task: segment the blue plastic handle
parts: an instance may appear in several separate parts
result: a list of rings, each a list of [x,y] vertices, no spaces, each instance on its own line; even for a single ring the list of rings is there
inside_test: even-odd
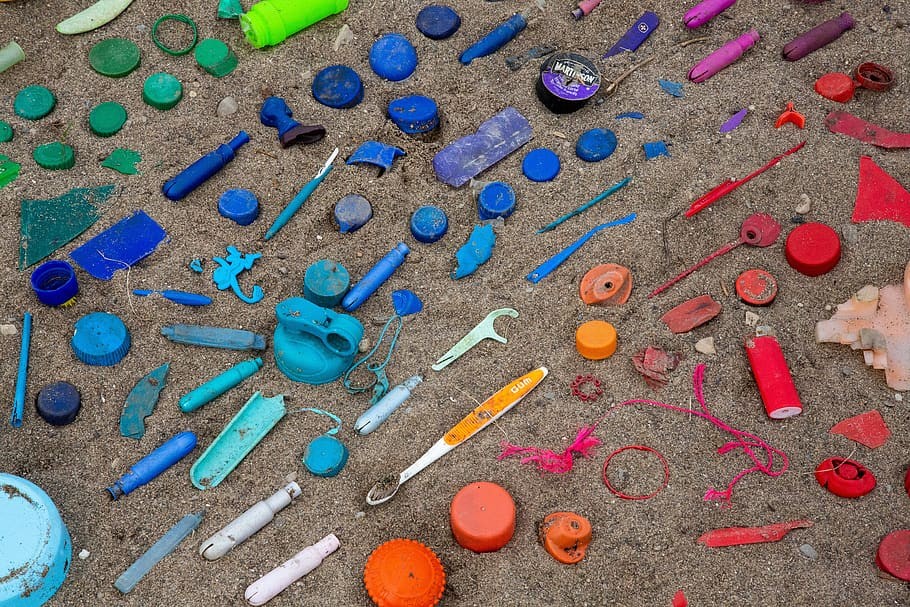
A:
[[[464,65],[470,64],[475,59],[489,55],[495,52],[517,36],[527,25],[527,18],[521,13],[517,13],[506,21],[498,26],[463,52],[458,59]]]

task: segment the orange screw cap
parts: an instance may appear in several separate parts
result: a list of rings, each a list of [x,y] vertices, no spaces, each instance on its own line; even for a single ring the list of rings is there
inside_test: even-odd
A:
[[[514,534],[516,514],[515,504],[511,496],[503,487],[491,482],[475,482],[464,487],[453,498],[450,509],[450,522],[453,535],[458,543],[463,547],[479,553],[497,551],[506,545]]]
[[[382,544],[373,551],[367,560],[364,571],[364,580],[367,591],[370,597],[378,607],[433,607],[441,600],[445,584],[445,572],[439,559],[431,549],[418,541],[398,538],[388,541]]]
[[[592,320],[581,325],[576,332],[576,347],[579,353],[584,357],[591,360],[600,360],[608,358],[615,352],[617,344],[617,334],[615,328],[609,323],[599,320]]]
[[[592,536],[592,527],[588,519],[575,513],[569,512],[556,512],[547,516],[540,525],[539,531],[540,539],[548,553],[561,563],[572,564],[582,561]]]
[[[632,277],[629,269],[623,266],[615,264],[602,264],[593,268],[586,273],[580,283],[580,296],[585,304],[601,304],[611,306],[624,305],[629,298],[632,288]]]

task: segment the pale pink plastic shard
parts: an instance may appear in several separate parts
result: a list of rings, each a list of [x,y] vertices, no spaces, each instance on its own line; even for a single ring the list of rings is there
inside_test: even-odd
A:
[[[866,364],[876,369],[884,369],[887,386],[898,391],[910,390],[910,263],[905,269],[904,284],[887,286],[880,289],[870,285],[863,288],[847,302],[839,305],[831,319],[816,324],[816,341],[849,344],[854,349],[862,349]]]

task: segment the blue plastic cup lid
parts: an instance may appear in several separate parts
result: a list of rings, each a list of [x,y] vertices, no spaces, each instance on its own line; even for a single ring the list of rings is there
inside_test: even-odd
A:
[[[494,219],[498,217],[508,217],[514,212],[516,201],[516,197],[513,189],[506,183],[497,181],[488,184],[483,187],[478,195],[478,214],[481,220],[485,220]]]
[[[51,260],[40,265],[32,273],[30,279],[31,285],[39,300],[43,304],[54,307],[67,303],[78,294],[78,285],[74,269],[68,262],[60,260]]]
[[[584,132],[579,138],[576,144],[576,155],[581,159],[588,162],[597,162],[605,159],[612,155],[617,146],[617,139],[615,133],[609,129],[597,128]]]
[[[312,84],[312,94],[317,101],[326,106],[339,109],[352,108],[361,102],[364,94],[362,81],[359,76],[352,68],[342,65],[333,65],[325,68],[317,73]]]
[[[419,207],[411,217],[410,226],[411,232],[415,239],[420,242],[429,244],[438,241],[446,234],[448,226],[448,220],[446,214],[441,208],[430,205]]]
[[[429,132],[437,128],[439,124],[438,107],[435,101],[428,97],[417,95],[410,95],[393,100],[388,107],[388,114],[391,120],[406,134],[420,134]]]
[[[553,180],[559,173],[561,166],[559,158],[554,151],[545,148],[539,148],[529,151],[524,158],[522,165],[522,170],[525,176],[529,179],[536,182],[545,182]]]
[[[79,390],[73,385],[64,381],[59,381],[45,386],[40,390],[36,398],[36,408],[40,416],[51,425],[60,426],[66,425],[74,421],[81,409],[81,396]]]
[[[382,78],[392,81],[399,81],[407,78],[415,71],[418,61],[416,49],[406,37],[397,33],[391,33],[381,37],[372,45],[369,55],[369,63],[374,72]]]
[[[72,348],[78,359],[87,364],[95,366],[111,366],[117,364],[128,353],[131,343],[129,332],[120,318],[113,314],[101,312],[96,312],[84,316],[76,322],[74,334],[71,341]]]
[[[244,189],[229,189],[220,196],[218,206],[219,213],[223,216],[234,221],[241,226],[246,226],[252,223],[259,215],[259,203],[257,197],[252,191]]]
[[[348,450],[342,442],[330,435],[322,435],[309,443],[304,454],[304,465],[313,474],[322,477],[333,477],[340,473],[348,460]]]
[[[448,6],[440,5],[430,5],[418,12],[416,19],[416,27],[424,36],[436,40],[441,40],[451,37],[460,27],[461,23],[461,19],[457,12]]]

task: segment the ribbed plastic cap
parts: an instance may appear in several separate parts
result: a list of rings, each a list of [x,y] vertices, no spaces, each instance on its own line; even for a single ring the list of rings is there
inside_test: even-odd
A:
[[[33,153],[33,157],[36,163],[43,168],[50,170],[65,170],[73,167],[75,163],[75,154],[73,148],[60,142],[53,142],[36,147]]]
[[[32,273],[30,279],[31,286],[41,303],[54,307],[62,305],[73,299],[78,293],[78,285],[74,269],[68,262],[61,260],[52,260],[39,265]]]
[[[537,148],[527,153],[522,163],[522,170],[525,176],[529,179],[536,182],[547,182],[553,180],[558,174],[561,168],[561,164],[559,158],[555,152],[546,148]]]
[[[200,41],[195,49],[194,55],[198,65],[208,73],[216,78],[220,78],[229,74],[237,67],[238,61],[237,57],[225,43],[220,40],[210,38]]]
[[[130,335],[122,320],[112,313],[96,312],[84,316],[76,322],[74,334],[71,343],[72,348],[78,359],[87,364],[95,366],[112,366],[121,361],[129,351],[131,343]]]
[[[322,477],[334,477],[342,471],[348,459],[348,449],[341,441],[330,435],[322,435],[313,440],[308,444],[304,454],[304,465],[312,474]]]
[[[182,98],[183,90],[182,85],[177,78],[169,74],[163,72],[159,72],[151,75],[147,78],[143,86],[143,99],[147,104],[160,110],[168,110],[176,106]]]
[[[342,65],[333,65],[325,68],[316,74],[312,86],[312,94],[318,102],[329,107],[340,109],[350,108],[355,106],[361,102],[364,94],[362,81],[359,76],[352,68]]]
[[[17,95],[14,101],[14,111],[16,115],[29,120],[37,120],[49,114],[54,108],[56,104],[56,99],[54,95],[48,88],[37,85],[32,85],[21,90]]]
[[[393,539],[377,547],[368,558],[364,572],[364,581],[368,594],[378,607],[433,607],[440,601],[445,587],[445,572],[439,559],[433,551],[422,543],[408,539]]]
[[[417,209],[412,216],[410,222],[410,230],[415,239],[420,242],[429,244],[438,241],[446,234],[448,226],[448,220],[446,214],[441,208],[430,205],[426,205]]]
[[[584,357],[591,360],[600,360],[608,358],[615,352],[617,345],[617,336],[615,328],[609,323],[599,320],[592,320],[581,325],[576,332],[576,347],[579,353]]]
[[[388,114],[391,120],[405,133],[410,135],[427,133],[436,129],[439,125],[438,107],[435,101],[431,98],[419,95],[410,95],[393,100],[388,107]]]
[[[785,256],[790,266],[802,274],[809,276],[818,276],[826,273],[833,269],[840,260],[841,252],[841,246],[839,237],[836,231],[826,224],[813,222],[801,225],[790,232],[785,243]]]
[[[505,218],[510,216],[514,212],[516,201],[515,191],[507,183],[496,181],[498,182],[492,182],[484,186],[479,193],[477,198],[478,214],[481,220],[487,220],[501,217]]]
[[[139,66],[141,60],[139,47],[130,40],[122,38],[110,38],[95,44],[89,52],[89,63],[96,72],[102,75],[117,78],[127,76]]]
[[[39,392],[36,398],[36,408],[39,415],[48,423],[55,426],[67,425],[75,420],[81,408],[81,396],[79,391],[73,384],[63,381],[45,385]]]
[[[244,189],[229,189],[220,196],[218,206],[219,213],[224,217],[232,220],[242,226],[247,226],[257,219],[259,214],[259,202],[256,196],[252,191]]]
[[[462,488],[453,498],[450,509],[450,522],[453,535],[458,543],[463,547],[479,553],[496,551],[505,546],[513,536],[515,528],[516,510],[513,498],[503,487],[491,482],[475,482]]]
[[[123,105],[116,102],[103,102],[92,109],[89,115],[89,126],[91,131],[96,135],[103,137],[109,137],[114,135],[121,130],[127,119],[127,112]]]

